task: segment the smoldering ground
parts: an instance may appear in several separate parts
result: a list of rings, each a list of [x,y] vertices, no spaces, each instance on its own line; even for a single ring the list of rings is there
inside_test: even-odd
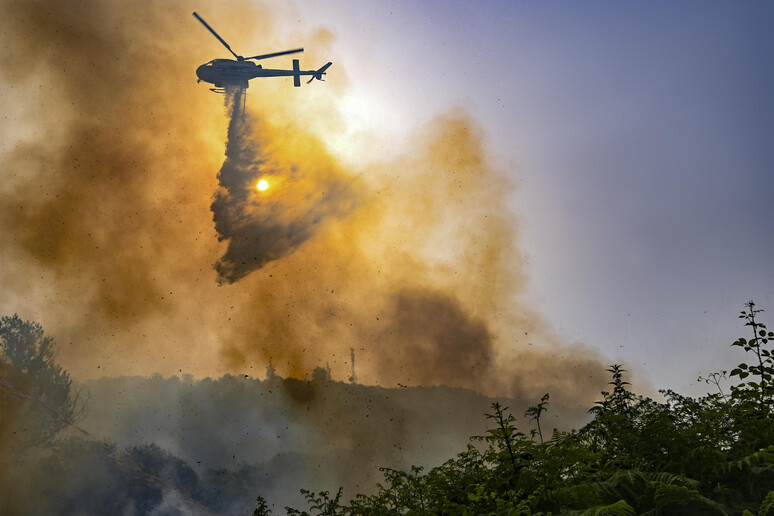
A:
[[[301,377],[328,362],[335,380],[350,376],[350,347],[356,350],[359,382],[386,386],[442,384],[470,388],[486,394],[536,399],[546,391],[562,404],[588,403],[604,384],[602,361],[586,347],[564,343],[531,307],[516,218],[508,208],[513,187],[503,169],[486,151],[486,136],[466,112],[457,108],[414,130],[414,137],[386,163],[375,156],[361,169],[346,167],[329,149],[315,119],[326,118],[327,127],[346,126],[335,101],[346,88],[346,65],[335,58],[335,41],[327,29],[304,35],[270,6],[252,2],[161,2],[2,1],[4,53],[0,54],[4,117],[0,117],[4,182],[0,187],[1,310],[40,322],[59,342],[57,360],[79,380],[105,376],[191,373],[198,377],[263,372],[270,356],[280,375]],[[258,51],[302,46],[316,50],[303,58],[316,63],[335,61],[326,83],[296,89],[285,79],[256,80],[249,89],[241,162],[223,160],[230,119],[220,100],[195,81],[194,69],[224,51],[189,14],[196,8],[236,47]],[[262,197],[252,186],[261,174],[272,184]],[[309,431],[341,432],[342,426],[326,425]]]
[[[345,497],[370,490],[382,479],[378,467],[409,469],[410,465],[434,466],[459,452],[470,435],[482,435],[489,426],[483,414],[491,411],[490,401],[469,390],[444,387],[386,388],[328,381],[321,367],[310,382],[274,377],[264,380],[234,376],[196,381],[189,378],[132,377],[102,378],[88,382],[92,409],[82,424],[124,446],[134,446],[153,441],[198,470],[204,482],[206,470],[216,467],[239,471],[227,476],[253,486],[245,495],[224,489],[221,503],[241,507],[242,511],[230,510],[227,514],[249,514],[253,510],[243,504],[255,502],[253,493],[259,493],[277,507],[306,505],[299,493],[300,486],[317,491],[345,486]],[[552,425],[561,418],[565,429],[585,421],[586,408],[570,408],[552,404],[543,424]],[[520,428],[535,427],[520,417],[530,402],[500,399],[519,419]]]

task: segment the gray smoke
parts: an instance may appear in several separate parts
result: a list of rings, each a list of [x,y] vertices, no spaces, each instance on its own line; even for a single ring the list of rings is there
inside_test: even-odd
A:
[[[218,175],[220,189],[215,193],[211,208],[219,240],[229,243],[226,252],[215,265],[219,283],[232,283],[271,262],[289,254],[313,236],[320,225],[330,218],[341,217],[353,208],[353,193],[342,178],[330,178],[325,183],[315,185],[321,196],[307,190],[298,195],[310,175],[309,171],[294,167],[284,170],[272,165],[271,159],[264,150],[265,136],[253,116],[244,110],[245,89],[238,87],[226,90],[226,106],[230,116],[226,149],[226,159]],[[266,192],[259,192],[255,186],[262,177],[275,184],[267,184]]]

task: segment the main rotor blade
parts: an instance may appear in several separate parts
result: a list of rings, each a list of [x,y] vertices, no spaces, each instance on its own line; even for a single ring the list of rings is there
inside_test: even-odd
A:
[[[278,56],[296,53],[303,52],[304,48],[300,48],[296,49],[278,52],[266,54],[254,56],[245,58],[246,59],[252,59],[256,60],[268,58]]]
[[[208,25],[206,21],[195,12],[193,12],[193,16],[198,19],[222,44],[239,60],[243,59],[235,53],[226,42],[226,41],[222,39],[216,31]]]

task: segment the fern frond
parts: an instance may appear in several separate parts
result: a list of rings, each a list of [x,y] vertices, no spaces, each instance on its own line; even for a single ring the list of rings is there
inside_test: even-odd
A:
[[[774,491],[770,491],[766,496],[761,504],[759,509],[758,516],[774,516]]]
[[[721,469],[726,473],[734,471],[749,471],[756,473],[774,470],[774,444],[759,451],[737,460],[726,462]]]
[[[660,512],[664,507],[676,505],[681,506],[681,512],[688,514],[699,512],[699,509],[708,509],[713,511],[718,514],[725,515],[730,514],[727,508],[721,504],[703,496],[696,490],[688,487],[677,485],[671,485],[659,482],[654,482],[656,489],[654,495],[656,509]]]
[[[566,512],[565,514],[575,516],[636,516],[635,510],[627,503],[623,500],[619,500],[619,501],[609,505],[601,506],[597,506],[583,510]]]
[[[668,472],[661,472],[657,473],[642,473],[649,480],[653,482],[661,483],[672,486],[680,486],[696,490],[700,486],[701,482],[681,475]]]

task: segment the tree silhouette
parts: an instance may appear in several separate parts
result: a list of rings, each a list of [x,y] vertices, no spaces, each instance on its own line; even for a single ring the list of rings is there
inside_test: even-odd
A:
[[[52,438],[56,433],[76,420],[82,415],[84,404],[79,391],[74,390],[69,374],[53,360],[53,339],[45,334],[40,324],[23,320],[17,315],[0,317],[0,358],[3,362],[0,386],[15,397],[21,406],[18,413],[18,442],[22,450],[38,445]]]

